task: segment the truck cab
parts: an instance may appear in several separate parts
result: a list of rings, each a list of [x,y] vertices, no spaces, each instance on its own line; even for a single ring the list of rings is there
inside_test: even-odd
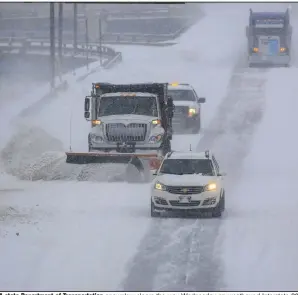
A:
[[[139,152],[154,153],[159,152],[163,155],[172,149],[170,142],[172,138],[171,127],[171,121],[168,114],[166,101],[167,95],[167,84],[158,83],[152,84],[142,84],[120,85],[105,83],[94,83],[92,92],[90,97],[85,97],[85,119],[91,122],[91,130],[88,136],[88,145],[89,151],[97,151],[113,153],[134,153]]]
[[[292,28],[290,24],[290,18],[289,11],[287,8],[286,12],[254,12],[250,9],[249,24],[246,29],[246,33],[248,44],[248,62],[249,66],[258,65],[289,66],[290,62]]]

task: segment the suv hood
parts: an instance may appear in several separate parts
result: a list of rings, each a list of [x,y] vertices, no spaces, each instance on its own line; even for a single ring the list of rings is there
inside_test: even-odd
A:
[[[196,174],[175,175],[167,174],[163,174],[165,175],[160,175],[154,180],[158,181],[167,186],[204,186],[208,184],[210,182],[218,180],[216,176],[204,176]]]
[[[175,106],[187,106],[193,108],[194,108],[198,105],[194,102],[192,101],[175,101],[173,102]]]
[[[99,117],[98,119],[99,119],[104,123],[121,123],[125,124],[136,123],[149,123],[153,120],[158,119],[155,117],[139,115],[135,115],[131,114],[132,115],[115,115]]]

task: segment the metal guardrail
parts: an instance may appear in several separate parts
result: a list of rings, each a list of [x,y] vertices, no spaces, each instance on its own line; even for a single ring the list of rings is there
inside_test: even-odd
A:
[[[166,44],[173,45],[173,39],[177,38],[182,31],[186,29],[185,26],[173,34],[165,34],[161,35],[147,34],[142,35],[133,33],[127,34],[114,33],[108,34],[103,36],[102,40],[102,44],[107,45],[111,44],[115,44],[122,45],[120,44],[135,45],[160,46],[166,46]],[[35,41],[44,42],[48,42],[49,38],[46,37],[45,34],[34,34],[34,32],[29,33],[25,34],[21,32],[14,32],[12,39],[25,39]],[[73,43],[73,34],[71,33],[64,32],[63,38],[64,42],[69,44]],[[77,44],[85,44],[85,36],[81,34],[78,34],[77,39]],[[4,33],[0,31],[0,39],[9,39],[12,34],[10,32]],[[95,47],[96,45],[94,42],[93,44]]]
[[[105,58],[103,65],[105,68],[105,63],[109,63],[111,59],[119,63],[122,59],[122,54],[109,47],[105,46],[98,46],[98,44],[89,44],[87,47],[86,44],[78,44],[76,50],[73,45],[74,44],[64,43],[62,47],[62,51],[63,55],[68,55],[76,57],[82,56],[83,57],[97,58],[101,57]],[[12,51],[18,50],[18,54],[25,54],[31,51],[35,52],[37,51],[50,53],[50,42],[47,40],[31,40],[24,38],[0,38],[0,51],[8,53]],[[58,44],[55,45],[58,47]]]

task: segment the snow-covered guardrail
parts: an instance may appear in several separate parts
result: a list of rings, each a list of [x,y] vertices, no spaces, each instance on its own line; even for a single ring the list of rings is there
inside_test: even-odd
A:
[[[62,46],[62,51],[63,55],[78,57],[84,57],[88,56],[91,58],[98,58],[102,57],[103,63],[102,68],[109,68],[118,63],[122,61],[122,54],[107,46],[98,46],[98,44],[88,44],[88,46],[85,44],[78,44],[76,49],[71,43],[64,43]],[[47,40],[32,40],[24,38],[0,38],[0,51],[4,53],[10,53],[25,54],[29,53],[38,54],[50,54],[50,42]],[[56,42],[56,48],[58,45]]]

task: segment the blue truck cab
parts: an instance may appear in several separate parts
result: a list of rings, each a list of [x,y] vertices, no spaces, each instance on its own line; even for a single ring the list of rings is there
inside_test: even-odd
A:
[[[251,66],[263,65],[272,66],[283,66],[288,67],[290,63],[291,47],[292,27],[290,24],[290,17],[288,8],[285,12],[253,12],[250,8],[249,25],[246,29],[246,33],[248,44],[248,65]]]

